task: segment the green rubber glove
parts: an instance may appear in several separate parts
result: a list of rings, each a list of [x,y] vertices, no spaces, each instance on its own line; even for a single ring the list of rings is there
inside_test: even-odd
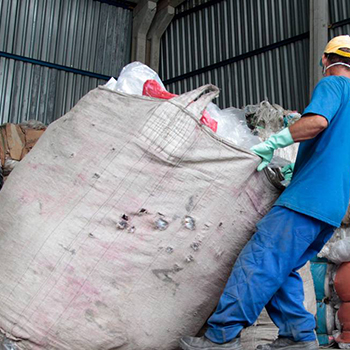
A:
[[[260,164],[257,169],[259,171],[263,170],[271,161],[273,157],[274,151],[279,148],[283,148],[293,144],[294,142],[288,127],[279,132],[269,137],[266,141],[252,147],[250,150],[254,153],[262,158],[262,162]]]
[[[290,163],[282,168],[281,171],[283,175],[285,180],[287,181],[291,181],[293,175],[295,164],[296,163]]]

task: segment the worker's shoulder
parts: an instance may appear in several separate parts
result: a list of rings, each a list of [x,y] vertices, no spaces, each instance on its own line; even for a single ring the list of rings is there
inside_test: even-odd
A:
[[[345,84],[350,85],[350,78],[344,77],[346,76],[339,76],[334,75],[330,76],[322,78],[318,84],[330,84],[343,85]]]
[[[315,90],[317,90],[321,92],[332,91],[337,94],[344,94],[342,93],[350,94],[350,79],[344,76],[328,76],[320,80],[315,88]]]

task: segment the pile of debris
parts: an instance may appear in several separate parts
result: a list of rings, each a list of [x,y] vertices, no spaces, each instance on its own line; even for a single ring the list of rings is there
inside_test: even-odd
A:
[[[350,238],[349,211],[343,220],[342,226],[336,230],[333,236],[318,255],[311,263],[311,267],[316,289],[317,301],[317,318],[318,322],[316,331],[320,345],[332,346],[335,342],[340,349],[350,349],[350,294],[349,290],[350,272]]]
[[[46,126],[40,122],[35,120],[31,120],[20,124],[16,124],[8,123],[0,126],[0,158],[1,162],[0,173],[0,189],[7,177],[14,168],[29,152],[33,147],[46,129]]]

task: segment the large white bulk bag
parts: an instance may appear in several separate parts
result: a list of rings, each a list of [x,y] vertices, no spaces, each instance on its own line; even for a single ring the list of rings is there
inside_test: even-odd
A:
[[[123,350],[175,350],[180,336],[197,332],[215,307],[237,256],[254,231],[255,225],[272,205],[279,193],[264,174],[255,170],[261,159],[251,153],[223,141],[199,122],[202,110],[219,93],[216,87],[208,85],[167,101],[120,94],[100,87],[90,92],[67,114],[49,126],[32,151],[14,170],[0,194],[0,330],[18,349]]]

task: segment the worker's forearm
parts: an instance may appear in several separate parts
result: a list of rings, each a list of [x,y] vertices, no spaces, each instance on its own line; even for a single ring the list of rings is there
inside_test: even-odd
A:
[[[289,127],[290,132],[295,143],[296,142],[301,142],[315,137],[322,131],[327,128],[328,124],[327,120],[323,116],[317,115],[311,115],[309,116],[305,116]]]

